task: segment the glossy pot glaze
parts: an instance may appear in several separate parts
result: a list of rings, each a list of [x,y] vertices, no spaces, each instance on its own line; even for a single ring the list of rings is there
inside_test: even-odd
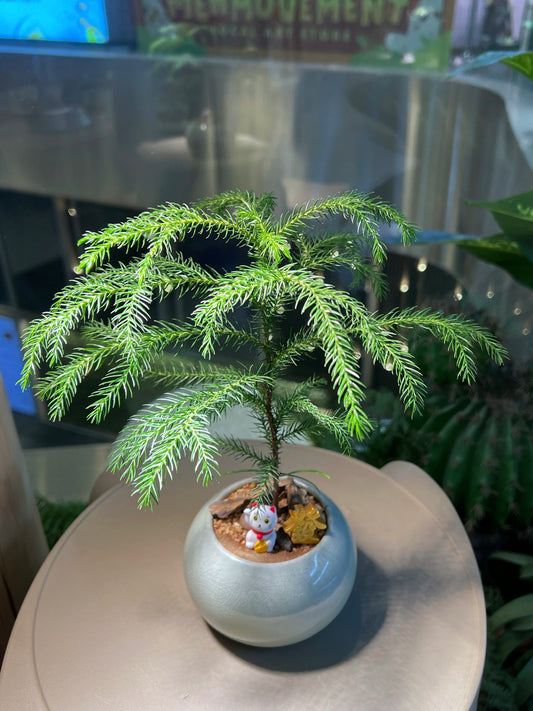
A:
[[[191,524],[185,543],[184,561],[185,577],[189,593],[204,618],[212,627],[228,637],[246,644],[266,647],[283,646],[301,641],[320,631],[336,617],[346,602],[352,590],[357,566],[357,554],[351,531],[339,508],[326,496],[310,483],[296,480],[321,502],[326,512],[328,525],[327,533],[311,551],[290,561],[266,563],[248,561],[231,553],[218,540],[214,532],[209,507],[211,501],[221,499],[246,482],[231,485],[202,507]]]

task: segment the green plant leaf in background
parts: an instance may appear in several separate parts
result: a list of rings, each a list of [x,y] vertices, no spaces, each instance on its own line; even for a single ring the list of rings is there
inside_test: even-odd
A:
[[[511,52],[503,51],[494,51],[486,52],[474,58],[472,61],[466,62],[459,67],[450,72],[451,77],[473,70],[493,65],[497,63],[502,63],[507,65],[523,74],[528,78],[533,80],[533,53],[525,53],[519,50]]]
[[[453,242],[459,247],[481,260],[499,267],[507,272],[518,282],[533,290],[533,262],[526,257],[518,242],[507,239],[502,233],[488,238],[457,240]]]
[[[500,711],[504,709],[533,709],[533,594],[518,596],[499,607],[488,619],[487,657],[481,690],[480,700],[483,711]],[[453,240],[457,245],[481,260],[498,266],[506,271],[518,282],[533,290],[533,191],[528,191],[498,201],[468,203],[490,210],[503,233],[484,239]],[[533,53],[513,52],[488,52],[463,65],[453,72],[451,76],[497,63],[503,63],[533,82]],[[533,449],[530,438],[526,433],[513,477],[522,495],[518,509],[525,522],[531,518],[530,500],[531,464],[530,453]],[[502,551],[490,557],[519,566],[519,579],[529,584],[533,577],[533,556],[511,551]],[[514,433],[511,429],[507,434],[512,437]]]
[[[509,628],[499,635],[494,636],[496,656],[500,658],[501,671],[515,669],[513,675],[515,680],[514,699],[517,706],[521,708],[524,703],[533,696],[533,658],[527,659],[527,652],[520,654],[520,650],[527,650],[530,644],[531,638],[531,630],[529,629],[514,632]],[[509,660],[518,655],[520,657],[514,664],[510,665]],[[521,600],[515,600],[508,604],[510,605],[515,602],[519,602]],[[526,657],[525,664],[523,658]]]
[[[501,675],[506,671],[514,676],[514,703],[520,708],[533,697],[533,662],[532,651],[533,611],[533,594],[526,594],[515,598],[499,606],[488,618],[488,645],[492,652],[492,674],[495,671]],[[518,566],[521,580],[529,580],[533,561],[533,556],[512,551],[499,551],[491,555],[491,560],[498,560]]]
[[[527,191],[496,201],[469,201],[468,204],[488,209],[502,230],[501,234],[486,238],[459,240],[454,240],[455,244],[479,259],[497,266],[508,272],[515,280],[533,290],[533,191]]]
[[[533,658],[531,658],[517,675],[516,680],[517,685],[516,687],[515,696],[516,702],[520,705],[527,701],[532,694],[533,686]]]
[[[41,496],[36,496],[36,502],[37,506],[47,541],[49,547],[52,548],[67,529],[80,514],[84,511],[88,504],[83,501],[53,502]]]
[[[510,551],[499,551],[491,555],[491,559],[500,560],[512,563],[520,566],[520,579],[527,580],[533,578],[533,556]]]
[[[497,641],[498,655],[503,666],[505,661],[511,659],[511,655],[516,656],[519,650],[523,650],[520,658],[514,662],[519,670],[516,677],[515,701],[519,707],[533,695],[533,659],[528,657],[527,651],[530,647],[531,641],[531,631],[533,627],[533,595],[529,594],[512,600],[501,607],[492,615],[488,619],[488,627],[489,635]]]
[[[500,60],[500,62],[514,69],[533,81],[533,53],[521,53],[511,56],[506,57]]]
[[[519,282],[529,288],[533,288],[533,191],[528,191],[501,200],[490,202],[483,201],[479,202],[472,201],[468,204],[489,209],[504,234],[477,240],[457,240],[456,244],[478,258],[489,263],[494,264],[505,270]],[[506,65],[533,81],[533,52],[487,52],[466,63],[452,72],[450,76],[499,63]]]
[[[533,237],[533,191],[527,191],[522,193],[495,201],[469,201],[468,204],[488,209],[491,213],[503,232],[507,237],[518,238]]]

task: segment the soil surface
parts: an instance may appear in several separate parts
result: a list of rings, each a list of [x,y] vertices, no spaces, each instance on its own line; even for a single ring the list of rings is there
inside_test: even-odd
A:
[[[271,563],[293,560],[309,552],[314,548],[314,544],[292,544],[289,537],[284,532],[282,528],[283,524],[289,517],[289,506],[312,504],[320,511],[322,520],[326,522],[326,516],[322,504],[300,487],[296,487],[292,479],[282,480],[278,508],[277,538],[275,546],[272,552],[259,553],[252,549],[246,548],[245,543],[246,535],[249,529],[243,525],[243,510],[250,506],[253,483],[247,484],[235,490],[226,498],[211,505],[214,532],[221,544],[232,553],[244,559],[256,562]],[[317,535],[320,539],[326,531],[317,531]]]

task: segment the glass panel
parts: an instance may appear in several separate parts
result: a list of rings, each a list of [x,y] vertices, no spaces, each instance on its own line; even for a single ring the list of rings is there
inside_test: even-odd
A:
[[[276,193],[280,209],[347,189],[374,192],[393,203],[420,226],[430,246],[399,248],[390,232],[393,253],[389,266],[391,289],[387,305],[435,303],[455,309],[463,298],[491,315],[519,363],[531,357],[531,292],[504,273],[441,241],[444,235],[491,235],[499,231],[489,212],[468,204],[468,200],[493,200],[529,189],[532,184],[533,146],[530,119],[533,103],[532,82],[500,64],[449,78],[448,66],[458,67],[486,48],[529,48],[531,4],[516,0],[512,14],[488,32],[487,7],[481,1],[403,0],[259,0],[251,4],[242,0],[139,0],[134,8],[128,2],[107,3],[108,34],[84,43],[53,42],[43,24],[41,42],[5,41],[0,45],[0,297],[2,302],[35,314],[48,307],[52,295],[74,272],[79,236],[166,201],[188,202],[220,191],[242,188]],[[236,256],[218,248],[204,257],[221,265],[232,264]],[[77,4],[77,22],[84,19],[91,2]],[[170,305],[165,315],[180,314],[183,304]]]
[[[489,199],[510,193],[531,183],[529,135],[521,117],[532,96],[513,76],[506,81],[474,79],[472,74],[452,80],[407,73],[393,75],[368,69],[269,61],[221,60],[180,60],[178,69],[174,57],[154,58],[140,55],[88,56],[3,54],[5,111],[2,116],[0,186],[4,189],[140,209],[167,200],[191,200],[213,192],[241,186],[277,192],[284,204],[348,187],[376,191],[393,200],[426,228],[481,232],[485,220],[464,204],[464,197]]]

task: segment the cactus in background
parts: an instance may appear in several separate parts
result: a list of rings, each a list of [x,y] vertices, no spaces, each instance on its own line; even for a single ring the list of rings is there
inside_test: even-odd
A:
[[[463,397],[451,406],[443,399],[441,408],[436,407],[423,424],[419,433],[426,435],[429,454],[420,463],[443,488],[451,498],[470,532],[482,523],[501,527],[512,515],[523,525],[528,525],[533,515],[533,448],[530,438],[532,419],[530,413],[524,417],[506,407],[507,403],[497,398],[482,398],[478,395],[471,401]],[[443,419],[448,419],[442,427],[434,427],[434,423]]]
[[[456,383],[453,364],[444,352],[420,335],[410,343],[411,352],[419,354],[424,373],[432,382],[435,395],[430,401],[423,419],[413,423],[424,442],[425,451],[419,462],[443,488],[453,501],[467,528],[471,531],[482,526],[500,527],[512,519],[519,525],[528,526],[533,516],[533,448],[530,435],[533,423],[532,377],[529,368],[521,371],[511,363],[496,373],[488,361],[480,366],[480,376],[476,384],[464,385]]]

